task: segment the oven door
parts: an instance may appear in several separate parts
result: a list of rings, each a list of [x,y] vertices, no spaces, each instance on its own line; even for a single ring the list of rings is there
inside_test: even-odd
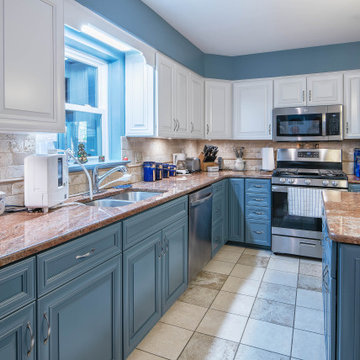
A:
[[[279,235],[315,239],[321,239],[322,235],[322,221],[321,217],[317,218],[312,217],[298,216],[290,215],[288,207],[288,192],[289,186],[276,186],[272,185],[272,235]]]

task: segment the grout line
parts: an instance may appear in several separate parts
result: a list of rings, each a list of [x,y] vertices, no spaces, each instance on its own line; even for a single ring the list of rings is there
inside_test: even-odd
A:
[[[136,350],[146,353],[151,355],[156,356],[162,359],[169,360],[171,359],[155,354],[151,353],[151,352],[140,349],[136,347],[130,354],[129,356]]]
[[[294,338],[295,322],[296,316],[297,298],[297,291],[299,282],[300,266],[300,262],[299,260],[298,269],[299,273],[298,271],[297,281],[297,285],[295,299],[294,316],[293,320],[292,335],[291,342],[290,353],[290,357],[292,357],[293,344]]]

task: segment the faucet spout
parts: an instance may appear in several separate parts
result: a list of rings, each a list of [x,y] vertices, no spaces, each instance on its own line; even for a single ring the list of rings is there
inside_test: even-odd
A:
[[[100,176],[99,173],[99,167],[97,166],[94,168],[93,173],[93,178],[94,192],[98,192],[101,184],[104,180],[112,174],[118,171],[123,172],[121,173],[126,174],[128,171],[125,165],[119,165],[107,171],[107,172]]]

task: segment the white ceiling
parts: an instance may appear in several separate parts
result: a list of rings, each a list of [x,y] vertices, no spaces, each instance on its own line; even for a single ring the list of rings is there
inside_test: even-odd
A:
[[[224,55],[240,55],[281,50],[349,42],[360,40],[360,0],[141,0],[156,12],[189,40],[205,53]]]

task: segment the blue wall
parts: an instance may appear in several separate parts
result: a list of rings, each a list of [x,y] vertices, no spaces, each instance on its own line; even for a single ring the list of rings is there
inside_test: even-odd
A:
[[[151,9],[139,0],[77,0],[77,1],[150,45],[165,54],[194,71],[206,77],[233,80],[267,77],[293,75],[320,72],[360,69],[360,42],[282,51],[232,57],[205,54],[191,43]]]

